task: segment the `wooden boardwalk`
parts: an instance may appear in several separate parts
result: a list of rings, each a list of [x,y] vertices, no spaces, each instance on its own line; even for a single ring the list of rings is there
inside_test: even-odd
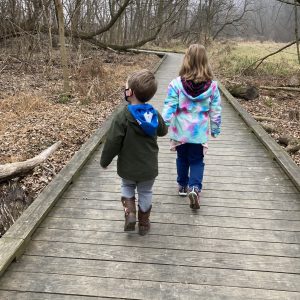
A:
[[[142,238],[136,233],[123,233],[123,215],[120,199],[120,181],[116,174],[115,161],[105,172],[99,167],[100,147],[81,172],[78,178],[65,193],[36,231],[26,251],[17,263],[13,262],[0,280],[0,299],[28,299],[80,300],[97,299],[230,299],[266,299],[275,300],[300,299],[300,202],[299,193],[285,174],[224,98],[223,105],[223,123],[221,136],[210,143],[209,153],[207,157],[201,210],[195,213],[189,208],[187,199],[177,197],[175,154],[170,152],[167,136],[160,139],[159,167],[160,173],[155,184],[151,234]],[[169,81],[176,76],[183,56],[170,54],[156,74],[160,87],[153,103],[160,111]]]

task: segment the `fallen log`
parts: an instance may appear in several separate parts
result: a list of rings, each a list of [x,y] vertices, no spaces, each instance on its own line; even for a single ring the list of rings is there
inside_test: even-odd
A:
[[[278,90],[289,91],[293,91],[300,92],[300,88],[290,87],[275,87],[263,86],[258,87],[261,89],[270,90]]]
[[[280,136],[278,139],[279,144],[281,144],[285,146],[288,146],[291,140],[291,137],[290,137],[286,135],[282,135],[284,136]]]
[[[10,163],[2,165],[0,165],[0,182],[20,175],[25,174],[30,171],[38,165],[43,162],[60,146],[61,142],[59,141],[36,156],[32,158],[22,162]]]
[[[254,119],[258,121],[268,121],[273,122],[280,121],[280,119],[268,117],[260,116],[253,116]]]
[[[265,124],[261,123],[260,125],[264,128],[266,132],[271,133],[277,132],[277,128],[274,126],[267,124]]]
[[[300,150],[300,144],[296,144],[298,145],[291,145],[287,146],[287,148],[285,150],[290,153],[295,153]]]
[[[252,100],[258,97],[259,95],[258,89],[254,86],[248,86],[236,85],[228,88],[229,92],[235,97],[241,98],[247,100]]]

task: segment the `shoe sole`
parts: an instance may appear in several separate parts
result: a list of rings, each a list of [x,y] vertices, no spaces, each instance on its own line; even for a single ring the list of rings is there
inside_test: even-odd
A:
[[[190,208],[195,209],[200,209],[200,206],[198,200],[198,196],[196,192],[190,192],[188,196],[189,196],[190,202]]]
[[[178,196],[185,197],[187,196],[187,193],[181,192],[177,193],[180,195]]]
[[[133,217],[129,217],[127,221],[126,223],[125,221],[124,230],[125,231],[135,231],[136,219]]]

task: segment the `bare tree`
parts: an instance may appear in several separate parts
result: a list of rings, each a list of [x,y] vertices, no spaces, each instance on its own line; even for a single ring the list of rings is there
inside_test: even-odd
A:
[[[65,42],[64,23],[64,19],[63,8],[61,0],[54,0],[59,26],[59,30],[60,48],[62,65],[63,69],[64,88],[64,92],[67,96],[70,92],[69,74],[68,65],[67,54]]]

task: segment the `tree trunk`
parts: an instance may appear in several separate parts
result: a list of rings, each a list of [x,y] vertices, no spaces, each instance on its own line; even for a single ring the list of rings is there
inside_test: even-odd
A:
[[[298,8],[296,4],[297,4],[297,0],[293,0],[295,1],[294,13],[295,11],[295,33],[296,43],[298,59],[299,65],[300,63],[300,55],[299,42],[298,25]]]
[[[64,89],[64,93],[67,95],[71,94],[70,93],[69,72],[68,66],[67,53],[65,43],[65,38],[64,21],[63,8],[61,0],[54,0],[55,5],[56,9],[59,28],[60,51],[61,55],[61,59],[63,71]]]

